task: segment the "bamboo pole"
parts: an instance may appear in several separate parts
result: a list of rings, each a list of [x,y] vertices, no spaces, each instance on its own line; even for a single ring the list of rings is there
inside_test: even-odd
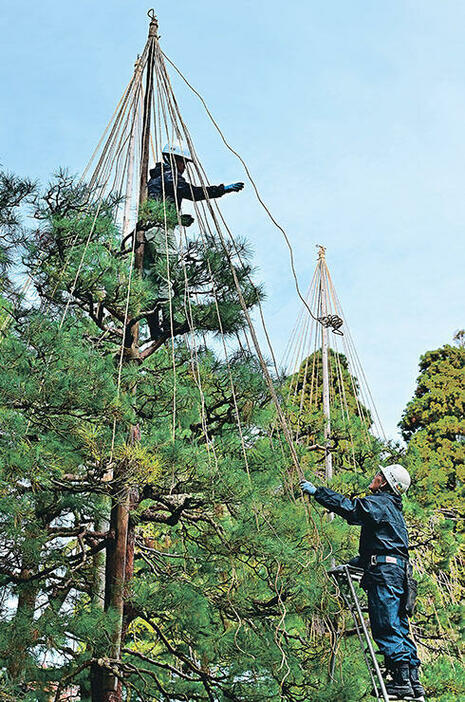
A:
[[[326,449],[325,454],[325,476],[327,482],[331,480],[333,475],[332,456],[329,448],[331,429],[330,394],[329,371],[328,344],[328,328],[323,324],[321,325],[322,341],[322,375],[323,389],[322,393],[324,421],[324,444]],[[318,264],[320,271],[319,281],[320,289],[320,300],[321,312],[320,317],[324,319],[327,315],[328,306],[327,301],[327,281],[325,255],[325,248],[320,245],[318,254],[319,260]]]
[[[110,655],[112,660],[119,661],[121,656],[121,645],[124,628],[124,608],[127,582],[132,575],[134,538],[130,531],[130,519],[131,503],[135,500],[126,482],[127,465],[124,461],[115,468],[114,482],[115,492],[110,522],[110,528],[115,535],[107,554],[106,583],[106,609],[112,612],[116,619],[111,642]],[[139,190],[139,208],[147,198],[146,189],[150,148],[151,107],[153,96],[153,72],[158,23],[156,18],[152,13],[148,39],[149,46],[146,73],[146,87],[143,106]],[[102,702],[122,702],[122,687],[116,675],[110,671],[105,675]],[[140,276],[143,276],[144,248],[144,232],[136,227],[136,241],[134,265]],[[131,326],[131,353],[126,357],[128,361],[139,358],[139,322]],[[134,443],[139,440],[139,426],[131,426],[129,442]],[[132,392],[136,393],[136,387],[132,387]],[[128,548],[132,551],[128,555]]]

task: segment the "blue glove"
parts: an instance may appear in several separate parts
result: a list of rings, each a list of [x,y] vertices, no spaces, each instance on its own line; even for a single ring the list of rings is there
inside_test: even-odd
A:
[[[301,490],[305,493],[312,495],[316,492],[316,488],[310,481],[302,480],[301,479],[300,484]]]
[[[243,189],[244,187],[244,183],[242,182],[238,182],[229,185],[225,185],[224,188],[224,192],[227,193],[233,192],[237,192]]]

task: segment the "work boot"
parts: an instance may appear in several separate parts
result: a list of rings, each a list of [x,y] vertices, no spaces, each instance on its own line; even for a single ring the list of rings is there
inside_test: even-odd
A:
[[[425,691],[419,680],[419,667],[414,667],[410,666],[410,671],[409,669],[411,685],[413,690],[414,696],[414,700],[417,700],[419,702],[423,702],[424,700]]]
[[[385,685],[390,700],[403,700],[406,698],[412,699],[414,694],[410,678],[410,669],[408,663],[395,664],[392,671],[393,680]]]

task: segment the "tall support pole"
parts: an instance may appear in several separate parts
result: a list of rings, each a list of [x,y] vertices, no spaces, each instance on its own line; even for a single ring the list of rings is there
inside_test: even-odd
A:
[[[149,44],[146,73],[146,86],[144,100],[142,120],[141,153],[139,172],[140,176],[139,189],[139,210],[147,198],[147,186],[150,149],[150,132],[154,83],[154,63],[158,30],[158,21],[151,10],[148,14],[151,18],[148,40]],[[143,269],[145,245],[144,232],[136,227],[135,271],[142,277]],[[139,355],[139,322],[131,326],[130,338],[132,339],[130,357],[137,359]]]
[[[118,662],[121,657],[121,646],[126,626],[124,619],[124,608],[127,584],[132,575],[134,552],[134,535],[130,523],[130,512],[137,500],[127,484],[126,476],[127,467],[124,461],[115,468],[114,478],[115,490],[110,522],[110,529],[115,535],[111,546],[108,550],[106,568],[106,596],[105,601],[106,609],[111,610],[116,621],[111,639],[111,660]],[[152,11],[148,40],[148,52],[146,68],[146,86],[143,104],[139,193],[139,208],[147,198],[146,192],[150,147],[151,112],[153,96],[153,76],[158,26],[157,21]],[[101,702],[122,702],[122,686],[116,675],[109,670],[104,678]],[[130,319],[127,326],[127,335],[131,340],[131,346],[126,356],[127,361],[139,359],[139,323],[131,324]],[[136,227],[136,242],[134,264],[136,274],[143,275],[144,250],[144,233]],[[137,443],[140,431],[137,425],[130,428],[129,443]],[[136,385],[131,391],[136,393]]]
[[[333,475],[332,459],[332,455],[329,449],[331,430],[330,395],[329,370],[328,347],[328,328],[323,324],[321,325],[322,339],[322,364],[323,398],[324,430],[324,442],[326,450],[325,455],[325,476],[327,481],[330,481]],[[320,300],[321,318],[326,317],[328,308],[327,299],[327,276],[325,256],[325,248],[319,245],[319,254],[318,252],[320,275]]]
[[[125,193],[125,200],[122,223],[122,241],[125,241],[130,232],[131,224],[131,203],[134,187],[134,175],[135,147],[137,123],[137,113],[138,107],[137,102],[135,103],[128,145],[127,166],[127,177]],[[106,554],[105,550],[102,550],[94,556],[94,565],[95,573],[94,577],[93,598],[94,606],[103,610],[105,601],[105,592]],[[110,498],[105,497],[105,506],[108,512],[102,515],[96,523],[96,532],[108,532],[110,528],[111,502]],[[143,68],[139,57],[134,65],[136,81],[140,81]],[[113,480],[113,471],[112,468],[104,478],[106,482]]]
[[[148,41],[149,45],[146,78],[146,87],[144,99],[142,122],[141,151],[139,174],[140,174],[138,203],[139,209],[147,199],[147,187],[150,147],[152,108],[154,85],[154,66],[158,29],[158,23],[152,9],[148,13],[151,18]],[[134,568],[135,529],[133,525],[129,524],[127,534],[126,546],[125,579],[126,585],[132,577]],[[144,233],[136,229],[136,247],[134,260],[135,270],[139,276],[143,276],[143,269],[145,245]],[[139,502],[139,491],[134,487],[128,494],[128,509],[129,511]],[[133,345],[136,352],[136,359],[139,355],[139,323],[133,326],[134,340]],[[137,443],[140,438],[140,430],[138,425],[131,427],[130,443]],[[122,631],[123,637],[127,628],[127,622],[123,622]],[[132,393],[136,395],[136,384],[132,389]]]
[[[158,27],[158,23],[156,18],[152,13],[149,31],[149,49],[147,63],[146,82],[146,86],[143,109],[141,143],[140,175],[139,192],[139,209],[147,199],[147,190],[148,170],[150,150],[150,132],[154,84],[154,64]],[[144,237],[143,232],[137,232],[137,245],[135,264],[136,269],[142,272],[143,268],[144,244]]]
[[[125,201],[122,226],[122,238],[123,242],[129,234],[131,223],[131,204],[134,186],[135,144],[136,138],[137,120],[135,117],[132,124],[128,148],[128,163],[127,178],[125,194]],[[143,68],[142,63],[139,57],[135,64],[135,73],[138,80],[141,80],[141,75]],[[135,116],[136,118],[138,108],[139,96],[138,94],[135,109]]]

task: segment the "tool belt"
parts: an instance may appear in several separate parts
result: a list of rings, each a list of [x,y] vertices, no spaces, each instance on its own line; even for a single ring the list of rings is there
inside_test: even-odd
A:
[[[409,564],[406,559],[395,556],[372,555],[370,556],[369,565],[374,566],[378,564],[393,564],[398,565],[404,567]]]

